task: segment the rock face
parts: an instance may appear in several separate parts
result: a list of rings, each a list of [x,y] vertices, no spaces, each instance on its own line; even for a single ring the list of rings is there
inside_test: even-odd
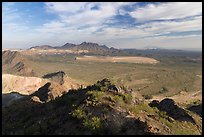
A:
[[[49,94],[49,92],[52,90],[50,89],[51,83],[49,82],[47,83],[36,91],[36,92],[31,95],[31,96],[35,97],[33,96],[37,96],[40,100],[41,101],[45,101],[51,98],[52,98]]]
[[[80,87],[80,85],[70,78],[62,71],[57,71],[59,72],[50,73],[43,76],[44,79],[48,79],[50,81],[45,84],[45,85],[41,87],[34,93],[30,96],[36,96],[41,100],[39,101],[47,102],[51,100],[53,100],[57,97],[59,97],[63,94],[67,92],[71,89],[76,89]]]
[[[191,106],[188,108],[187,109],[196,113],[200,116],[202,117],[202,104],[197,104],[199,105],[195,105]]]
[[[182,108],[177,105],[174,100],[167,98],[163,99],[161,102],[154,100],[148,105],[152,107],[156,107],[161,111],[165,111],[167,114],[168,115],[176,120],[181,121],[189,121],[193,123],[195,123],[195,122],[191,116]]]

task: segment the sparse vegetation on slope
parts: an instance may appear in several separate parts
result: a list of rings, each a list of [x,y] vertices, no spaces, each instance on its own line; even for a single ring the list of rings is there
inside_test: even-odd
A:
[[[133,92],[122,90],[108,79],[103,79],[95,84],[87,87],[88,88],[80,88],[76,90],[71,90],[60,97],[43,104],[39,102],[32,101],[30,95],[7,107],[3,108],[2,127],[2,134],[143,134],[187,134],[201,134],[196,124],[185,122],[183,123],[173,118],[170,118],[167,114],[163,114],[156,108],[151,108],[145,101],[133,96]],[[178,124],[180,128],[178,131]]]

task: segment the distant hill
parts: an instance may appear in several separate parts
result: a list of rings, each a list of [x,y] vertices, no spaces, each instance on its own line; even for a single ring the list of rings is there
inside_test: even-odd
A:
[[[54,47],[47,45],[42,45],[40,46],[35,46],[28,49],[32,49],[41,50],[54,49]]]
[[[35,74],[33,70],[33,69],[30,68],[28,64],[27,66],[27,58],[19,52],[15,51],[14,51],[7,50],[2,52],[2,64],[3,72],[11,74],[15,74],[27,76],[34,76]]]
[[[60,47],[54,47],[54,49],[69,49],[75,47],[77,45],[70,43],[66,43],[66,44]]]

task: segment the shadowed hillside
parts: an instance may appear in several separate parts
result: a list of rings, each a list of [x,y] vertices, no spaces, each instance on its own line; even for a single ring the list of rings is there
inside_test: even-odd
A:
[[[200,127],[199,123],[200,121],[199,116],[193,113],[188,115],[196,122],[184,121],[186,122],[178,121],[162,111],[154,107],[152,108],[139,96],[138,96],[133,92],[117,86],[108,79],[104,79],[92,85],[85,88],[80,88],[76,90],[71,90],[60,97],[59,97],[44,103],[35,98],[47,97],[39,93],[44,93],[49,92],[50,83],[47,84],[32,95],[23,97],[7,107],[3,107],[2,124],[2,134],[40,134],[44,135],[49,134],[56,134],[77,135],[81,134],[85,135],[98,134],[125,134],[145,135],[160,134],[200,134],[201,130],[197,127]],[[185,113],[189,113],[185,109]]]
[[[34,70],[27,65],[27,59],[20,53],[16,51],[12,51],[6,50],[7,51],[2,51],[2,64],[3,72],[11,74],[15,74],[27,76],[34,76],[35,74]]]

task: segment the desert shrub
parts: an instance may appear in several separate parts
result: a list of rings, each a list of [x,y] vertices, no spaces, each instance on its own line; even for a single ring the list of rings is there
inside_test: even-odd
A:
[[[152,99],[154,97],[151,95],[144,95],[142,96],[146,99]]]
[[[78,118],[76,119],[81,119],[85,117],[86,116],[84,111],[80,108],[75,109],[72,113],[72,116]]]
[[[119,95],[114,95],[113,97],[113,101],[116,102],[116,105],[120,106],[124,104],[123,96]]]
[[[175,125],[174,124],[170,122],[166,119],[162,117],[160,117],[159,120],[160,121],[165,124],[170,128],[171,128]]]
[[[162,87],[159,91],[159,93],[163,93],[168,92],[168,89],[166,87]]]
[[[128,91],[128,88],[126,86],[122,85],[120,86],[122,90],[127,91]]]
[[[164,111],[158,111],[159,116],[163,118],[168,119],[168,116],[166,112]]]
[[[130,94],[123,94],[123,99],[125,102],[126,103],[131,103],[132,99],[132,95]]]
[[[104,86],[99,88],[101,89],[100,90],[103,92],[107,92],[108,91],[108,87]]]
[[[85,118],[83,121],[83,125],[88,128],[94,131],[100,128],[101,126],[101,119],[98,117],[92,117],[91,119]]]
[[[129,110],[130,111],[134,113],[135,114],[137,114],[141,112],[142,111],[144,111],[150,114],[154,114],[154,112],[155,114],[154,109],[152,109],[149,105],[144,103],[139,103],[141,104],[133,105],[128,106]]]

